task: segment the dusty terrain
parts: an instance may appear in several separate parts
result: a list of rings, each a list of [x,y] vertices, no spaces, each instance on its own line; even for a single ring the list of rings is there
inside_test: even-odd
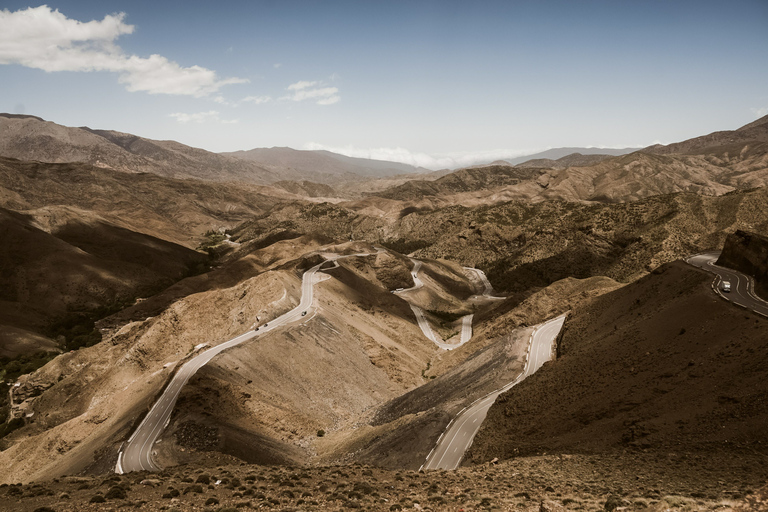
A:
[[[654,146],[620,156],[599,159],[594,156],[572,155],[557,161],[533,160],[514,167],[506,165],[491,165],[459,170],[433,181],[412,181],[374,194],[401,201],[402,207],[417,206],[443,207],[458,204],[470,206],[516,200],[535,202],[556,200],[577,201],[619,202],[634,201],[656,195],[684,192],[713,196],[768,184],[768,115],[734,131],[718,132],[668,146]]]
[[[763,482],[739,464],[734,465],[729,459],[710,458],[706,461],[694,454],[677,453],[661,457],[648,457],[640,464],[627,458],[580,455],[565,456],[549,455],[520,458],[514,461],[448,471],[420,473],[405,470],[395,471],[366,466],[354,465],[303,468],[238,464],[225,458],[211,459],[198,465],[180,466],[158,474],[134,473],[127,475],[65,477],[54,481],[0,487],[5,509],[10,512],[55,511],[98,511],[134,508],[151,511],[183,511],[192,510],[224,512],[259,509],[298,510],[339,510],[362,509],[382,511],[415,510],[455,511],[486,510],[518,510],[530,512],[574,510],[591,511],[618,510],[751,512],[765,510],[766,489],[761,487]],[[712,463],[704,479],[697,469],[701,463]],[[723,484],[718,488],[710,484],[716,480]]]
[[[768,189],[761,188],[717,197],[705,197],[692,194],[672,194],[656,196],[635,202],[614,204],[551,201],[534,204],[516,201],[470,208],[458,206],[372,213],[371,203],[323,204],[292,204],[280,205],[233,230],[233,237],[242,242],[277,228],[305,233],[322,233],[331,237],[360,239],[380,243],[402,253],[411,253],[420,258],[445,259],[484,270],[497,291],[520,295],[521,301],[532,292],[568,276],[581,279],[601,275],[623,282],[629,282],[663,263],[707,249],[722,246],[726,234],[742,228],[768,233]],[[383,208],[390,203],[376,203]]]
[[[768,234],[768,192],[765,185],[768,117],[742,128],[613,158],[577,157],[516,167],[503,164],[429,175],[429,179],[350,202],[327,196],[334,190],[289,173],[277,188],[215,181],[240,178],[252,165],[192,148],[113,132],[65,128],[30,117],[0,117],[4,133],[26,137],[23,145],[3,140],[0,149],[24,151],[24,158],[78,160],[91,162],[54,164],[0,158],[0,201],[5,247],[0,253],[3,353],[59,348],[63,342],[39,334],[52,312],[100,311],[125,297],[147,296],[69,336],[85,343],[17,381],[8,411],[19,430],[3,429],[0,447],[0,496],[9,510],[101,510],[135,506],[146,510],[259,508],[304,509],[563,510],[748,510],[765,498],[768,475],[765,335],[768,320],[720,300],[710,291],[711,276],[672,260],[718,246],[736,229]],[[223,352],[188,383],[157,451],[164,472],[111,477],[118,451],[178,366],[204,346],[223,342],[291,309],[299,302],[301,273],[331,253],[349,255],[360,252],[377,254],[347,258],[321,272],[314,305],[300,323]],[[524,364],[525,344],[533,324],[569,310],[571,314],[557,349],[559,358],[498,400],[461,469],[455,472],[415,473],[449,421],[465,404],[513,380]],[[390,291],[414,285],[410,255],[422,259],[421,287],[406,298],[424,310],[440,336],[450,337],[460,315],[475,313],[473,340],[453,351],[441,351],[421,333],[406,299]],[[483,268],[504,300],[477,299],[478,285],[461,266]],[[410,181],[398,175],[366,184],[344,184],[346,197]],[[210,181],[167,178],[192,174]],[[103,340],[89,348],[91,334]]]
[[[478,434],[467,458],[470,463],[481,463],[496,457],[506,459],[543,453],[554,454],[593,453],[644,460],[684,453],[697,455],[703,482],[712,469],[706,460],[720,461],[731,457],[733,466],[743,462],[743,472],[757,479],[768,479],[768,440],[764,426],[768,422],[765,338],[768,327],[768,319],[724,301],[711,291],[712,275],[680,262],[668,263],[636,282],[586,302],[573,309],[559,344],[559,357],[523,383],[499,397]]]

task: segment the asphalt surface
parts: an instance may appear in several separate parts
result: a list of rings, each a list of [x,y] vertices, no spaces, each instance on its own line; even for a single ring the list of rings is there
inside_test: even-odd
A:
[[[409,304],[420,328],[425,336],[440,348],[446,350],[452,350],[457,348],[468,342],[472,338],[473,332],[472,322],[474,314],[462,316],[461,320],[461,326],[459,339],[458,343],[448,343],[437,334],[433,330],[421,308],[413,304]],[[481,285],[483,289],[482,294],[471,297],[470,300],[477,300],[478,297],[486,299],[504,300],[504,297],[497,297],[492,295],[493,289],[484,272],[478,269],[470,267],[463,267],[474,279],[469,278],[475,281]],[[414,266],[411,272],[414,284],[411,288],[395,290],[393,293],[400,294],[410,292],[421,288],[425,285],[418,275],[422,266],[422,262],[413,258],[410,258]]]
[[[751,310],[768,318],[768,302],[758,297],[754,291],[754,282],[753,278],[735,270],[715,265],[720,253],[719,251],[711,251],[690,256],[686,261],[690,264],[703,269],[716,275],[712,285],[714,292],[723,298],[735,304]],[[725,280],[731,284],[731,292],[724,292],[722,284]]]
[[[293,309],[259,327],[259,331],[250,331],[203,352],[193,358],[180,368],[162,394],[129,439],[120,449],[115,469],[116,473],[121,474],[133,471],[159,471],[163,469],[153,461],[154,446],[168,424],[175,404],[182,389],[194,374],[218,354],[227,349],[286,325],[303,319],[302,313],[310,308],[313,302],[314,276],[321,267],[329,262],[337,265],[336,260],[347,256],[332,255],[328,260],[309,269],[302,275],[302,293],[300,303]],[[357,254],[351,256],[360,256],[368,254]]]
[[[420,469],[457,469],[466,451],[470,446],[489,409],[497,397],[537,371],[545,362],[551,359],[553,352],[553,344],[565,321],[565,314],[536,326],[529,340],[529,347],[523,372],[512,382],[478,400],[460,412],[448,426]]]

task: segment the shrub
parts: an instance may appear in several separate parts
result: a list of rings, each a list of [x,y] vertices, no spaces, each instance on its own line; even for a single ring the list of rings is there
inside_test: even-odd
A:
[[[323,429],[319,429],[317,432],[317,437],[324,437],[326,433]]]
[[[88,501],[91,503],[102,503],[106,502],[106,500],[104,496],[100,494],[96,494]]]
[[[111,499],[126,499],[126,494],[125,489],[119,486],[114,486],[109,489],[106,494],[104,498]]]

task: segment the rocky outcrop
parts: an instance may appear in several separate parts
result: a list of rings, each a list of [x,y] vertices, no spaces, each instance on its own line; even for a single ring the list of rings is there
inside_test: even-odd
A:
[[[737,230],[736,232],[727,236],[722,253],[716,264],[737,270],[751,276],[755,279],[755,292],[764,299],[768,299],[768,237],[752,232]]]

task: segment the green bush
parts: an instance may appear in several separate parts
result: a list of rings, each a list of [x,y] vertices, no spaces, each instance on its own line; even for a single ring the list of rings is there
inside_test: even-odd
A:
[[[317,437],[324,437],[326,433],[323,429],[319,429],[317,432]]]

